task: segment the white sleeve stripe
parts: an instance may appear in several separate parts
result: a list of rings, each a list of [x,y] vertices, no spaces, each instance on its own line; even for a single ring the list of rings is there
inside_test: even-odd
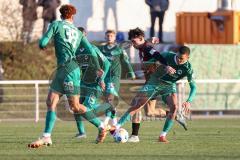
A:
[[[154,49],[152,49],[148,52],[152,55],[157,51]]]

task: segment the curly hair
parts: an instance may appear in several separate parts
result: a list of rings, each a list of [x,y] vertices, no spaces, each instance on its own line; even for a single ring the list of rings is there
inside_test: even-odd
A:
[[[133,37],[134,38],[141,36],[144,37],[145,35],[144,36],[144,31],[137,27],[138,28],[132,29],[128,32],[128,38],[130,41]]]
[[[60,9],[59,10],[61,14],[61,16],[63,19],[67,19],[71,18],[71,16],[76,14],[76,9],[73,5],[65,4],[67,5],[62,5]]]

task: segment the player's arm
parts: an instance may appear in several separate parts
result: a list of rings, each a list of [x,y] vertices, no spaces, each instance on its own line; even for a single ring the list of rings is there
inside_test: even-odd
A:
[[[101,78],[103,81],[105,79],[106,75],[110,68],[110,62],[108,60],[103,54],[97,47],[94,47],[94,48],[96,51],[98,55],[103,63],[102,69],[104,72],[104,73]]]
[[[191,103],[196,95],[196,90],[197,86],[196,88],[196,82],[194,81],[190,82],[189,81],[190,91],[189,96],[187,100],[187,102]]]
[[[127,67],[128,74],[128,76],[129,74],[131,79],[135,79],[136,77],[131,64],[129,60],[129,58],[125,50],[122,50],[121,60],[122,66]]]
[[[197,91],[196,83],[193,78],[193,70],[190,70],[190,73],[188,73],[187,78],[189,83],[190,89],[190,91],[188,99],[187,98],[186,102],[184,102],[182,106],[184,107],[186,113],[187,113],[191,110],[189,110],[191,105],[191,103],[195,97],[196,95],[196,89]]]
[[[58,23],[56,22],[55,22],[51,23],[51,24],[46,32],[39,41],[39,48],[42,49],[46,48],[47,45],[52,37],[54,36],[57,26]]]
[[[99,76],[98,83],[102,89],[104,91],[106,87],[104,80],[110,68],[110,63],[107,58],[103,55],[99,49],[97,48],[98,51],[97,52],[99,57],[103,64],[102,68],[104,72],[102,76],[100,78]]]
[[[98,72],[101,72],[101,70],[98,60],[96,51],[94,49],[85,36],[83,36],[83,37],[80,44],[81,47],[85,48],[85,49],[88,54],[89,52],[91,56],[93,61],[93,64],[95,64]],[[100,76],[102,75],[97,75]]]
[[[162,56],[163,55],[159,53],[161,52],[159,52],[152,47],[147,47],[145,52],[147,52],[152,55],[152,57],[161,63],[161,64],[166,66],[166,72],[170,74],[172,74],[176,73],[176,70],[167,64],[167,60]]]

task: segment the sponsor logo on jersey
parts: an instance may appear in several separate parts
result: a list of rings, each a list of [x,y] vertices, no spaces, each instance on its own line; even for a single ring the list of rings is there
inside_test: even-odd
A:
[[[113,61],[115,59],[114,56],[106,56],[108,60]]]
[[[88,54],[87,56],[86,54],[84,57],[85,60],[88,60],[89,58]]]
[[[180,75],[182,74],[182,70],[177,70],[177,74]]]
[[[95,98],[94,94],[91,94],[88,100],[88,102],[90,105],[94,105],[96,102],[96,96]]]

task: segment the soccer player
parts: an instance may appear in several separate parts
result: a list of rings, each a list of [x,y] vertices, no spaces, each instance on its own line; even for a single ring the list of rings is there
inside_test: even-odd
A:
[[[87,112],[87,108],[83,105],[79,103],[80,81],[80,69],[77,62],[75,57],[75,53],[80,44],[89,51],[89,53],[95,54],[95,53],[89,42],[87,40],[82,34],[73,24],[73,17],[76,13],[75,7],[71,5],[63,5],[60,10],[62,21],[54,21],[49,27],[47,31],[39,41],[39,45],[40,49],[45,49],[51,38],[53,38],[55,47],[55,52],[57,60],[57,67],[56,74],[53,79],[50,88],[46,102],[48,111],[47,110],[46,118],[45,129],[42,137],[28,145],[29,147],[33,148],[37,148],[44,145],[52,145],[51,134],[55,123],[56,117],[56,111],[57,104],[60,98],[64,94],[66,94],[71,109],[74,113],[78,113],[95,125],[98,126],[99,132],[97,139],[97,143],[102,142],[106,136],[106,131],[103,124],[98,118],[94,118],[94,113],[90,111]],[[99,76],[101,76],[102,72],[98,66],[99,73],[98,71]]]
[[[145,41],[142,47],[138,49],[139,51],[139,56],[141,64],[141,67],[144,73],[145,78],[146,82],[145,83],[149,80],[152,73],[156,71],[156,70],[159,65],[158,61],[157,61],[148,53],[151,49],[155,49],[154,48],[153,42],[154,44],[156,40],[156,39],[154,36],[152,39],[153,43]],[[128,142],[139,142],[138,132],[139,132],[140,125],[142,118],[142,114],[140,109],[139,111],[135,113],[132,117],[132,133],[128,140]],[[144,106],[145,111],[147,116],[153,116],[155,115],[154,111],[155,113],[156,98],[151,98]],[[164,113],[164,117],[166,114],[166,112],[162,109],[161,108],[161,112]]]
[[[151,99],[159,95],[162,95],[164,100],[170,109],[169,114],[168,114],[162,131],[159,137],[159,142],[168,143],[166,136],[170,129],[172,128],[176,114],[178,109],[176,89],[176,82],[182,78],[187,77],[190,87],[190,93],[188,99],[182,105],[186,113],[190,111],[189,109],[192,101],[196,93],[196,85],[193,79],[193,70],[189,61],[188,61],[190,54],[190,49],[185,46],[181,46],[178,53],[168,52],[164,52],[160,54],[154,49],[150,48],[146,48],[145,54],[144,56],[148,57],[152,57],[161,63],[165,65],[165,67],[159,66],[156,71],[151,74],[149,79],[140,90],[132,101],[131,106],[125,113],[121,118],[116,126],[111,128],[111,133],[114,134],[115,130],[121,127],[127,120],[131,116],[135,114]],[[144,37],[144,33],[141,29],[137,28],[129,31],[129,38],[133,44],[136,49],[142,49],[145,42]]]
[[[119,95],[120,80],[121,76],[122,67],[126,67],[128,71],[128,77],[130,76],[131,79],[135,79],[135,75],[133,71],[132,67],[129,61],[129,58],[126,52],[117,44],[116,43],[116,35],[115,31],[111,30],[107,30],[105,33],[106,45],[100,46],[99,48],[103,54],[107,57],[111,64],[110,69],[107,74],[105,79],[106,87],[106,92],[105,90],[106,96],[106,102],[108,102],[114,105],[114,96],[118,97]],[[112,124],[116,126],[117,120],[115,111],[110,111],[106,113],[106,117],[103,124],[107,125],[110,119],[112,119]]]
[[[76,52],[76,57],[82,71],[81,88],[81,95],[80,102],[85,105],[89,110],[98,108],[96,107],[103,107],[98,109],[104,110],[108,109],[107,105],[101,104],[103,105],[99,106],[97,102],[105,89],[105,85],[104,81],[106,74],[108,71],[110,67],[110,63],[108,60],[101,52],[97,47],[92,44],[93,49],[95,50],[100,67],[102,68],[104,73],[101,78],[97,77],[96,72],[97,67],[93,61],[91,60],[95,59],[92,54],[87,51],[84,47],[80,47]],[[76,134],[76,138],[86,138],[86,135],[84,125],[81,114],[74,114],[78,130],[78,133]],[[78,27],[79,30],[86,36],[87,33],[83,27]]]

